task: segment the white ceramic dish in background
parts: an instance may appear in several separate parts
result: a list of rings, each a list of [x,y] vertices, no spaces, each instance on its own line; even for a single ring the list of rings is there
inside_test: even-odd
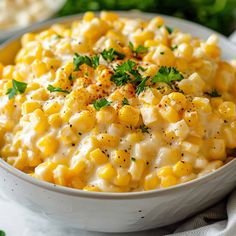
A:
[[[67,0],[58,0],[54,1],[50,0],[43,0],[47,6],[50,10],[48,13],[43,15],[43,17],[41,17],[40,21],[44,21],[44,20],[48,19],[57,13],[64,5],[66,1]],[[23,28],[22,26],[10,26],[12,27],[2,30],[0,28],[0,41],[2,41],[17,33],[19,33],[17,32]],[[1,11],[0,13],[1,15]]]
[[[87,192],[63,187],[40,181],[28,176],[0,159],[0,189],[10,198],[36,214],[47,219],[53,223],[59,223],[64,226],[96,231],[111,232],[123,232],[138,231],[162,226],[174,223],[194,214],[215,203],[221,199],[236,186],[236,160],[234,160],[212,173],[206,176],[181,185],[175,186],[170,188],[146,192],[118,193],[103,193]],[[202,38],[206,38],[214,32],[202,26],[182,20],[170,17],[163,16],[168,25],[180,28],[181,30]],[[15,53],[20,46],[19,35],[4,44],[0,49],[0,61],[7,63],[11,62]],[[236,47],[226,38],[218,34],[224,59],[233,59],[236,54]],[[59,19],[31,27],[21,32],[22,34],[28,31],[37,31],[57,22],[68,23],[82,16],[80,15]],[[128,12],[119,12],[120,15],[131,17],[148,18],[155,16],[155,14],[138,13]]]

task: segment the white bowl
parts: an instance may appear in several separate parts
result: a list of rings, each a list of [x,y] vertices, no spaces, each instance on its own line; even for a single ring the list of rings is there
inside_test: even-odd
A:
[[[58,0],[54,1],[50,0],[43,0],[47,6],[48,9],[50,9],[50,12],[44,12],[46,13],[42,16],[41,14],[41,18],[40,21],[43,21],[48,19],[54,15],[62,8],[66,1],[67,0]],[[8,38],[13,35],[18,33],[23,27],[21,26],[12,26],[8,28],[3,30],[0,29],[0,40],[3,40]]]
[[[49,220],[53,223],[59,223],[64,226],[78,228],[86,230],[109,232],[123,232],[138,231],[162,226],[174,223],[192,215],[212,205],[221,199],[233,189],[236,185],[236,160],[234,160],[208,175],[204,177],[189,182],[165,189],[145,192],[117,193],[103,193],[87,192],[68,188],[37,180],[12,167],[0,158],[0,189],[10,198],[31,211],[44,218]],[[206,39],[210,34],[216,33],[199,25],[171,17],[163,16],[168,25],[180,28],[181,30]],[[0,49],[0,61],[7,63],[11,61],[20,44],[19,35],[4,44]],[[236,47],[226,38],[218,34],[223,54],[223,58],[230,59],[236,55]],[[22,34],[28,31],[36,31],[44,28],[56,22],[68,23],[82,16],[80,15],[59,19],[31,27],[21,33]],[[120,15],[131,17],[149,18],[156,15],[153,14],[126,12],[119,12]]]

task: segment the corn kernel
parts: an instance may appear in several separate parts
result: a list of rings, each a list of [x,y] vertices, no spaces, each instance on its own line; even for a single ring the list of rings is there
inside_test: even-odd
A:
[[[56,164],[50,161],[46,161],[39,165],[35,168],[35,172],[34,176],[39,179],[49,182],[53,183],[54,181],[53,171],[57,166]]]
[[[215,161],[215,159],[224,160],[226,158],[225,145],[225,141],[222,139],[209,139],[208,142],[208,155],[210,159],[214,159]]]
[[[129,171],[132,177],[132,180],[137,181],[139,181],[141,178],[143,174],[145,168],[145,164],[144,160],[140,159],[133,159],[132,163],[131,164],[130,169]]]
[[[169,176],[164,176],[166,177],[161,178],[161,187],[166,188],[177,184],[178,183],[178,179],[175,177],[171,175],[167,175]]]
[[[98,148],[96,149],[91,152],[90,153],[90,157],[94,162],[95,163],[98,165],[104,164],[108,162],[108,158],[107,155],[102,152],[101,149]]]
[[[144,45],[144,43],[146,40],[150,40],[153,39],[154,35],[155,34],[151,31],[143,31],[138,33],[133,36],[134,40],[137,45]]]
[[[227,119],[230,118],[234,118],[236,116],[236,112],[235,105],[233,102],[224,102],[220,104],[218,108],[219,113],[221,114],[223,118]]]
[[[116,165],[121,167],[125,168],[129,167],[130,163],[130,153],[127,152],[127,150],[117,150],[114,152],[114,156],[113,154],[112,159]]]
[[[135,126],[138,124],[140,116],[140,113],[138,109],[133,107],[129,105],[126,105],[122,107],[119,111],[119,119],[122,123],[136,127]]]
[[[41,109],[36,109],[32,114],[30,118],[30,120],[33,124],[34,130],[39,133],[41,133],[45,132],[48,128],[48,123],[47,118],[44,113]]]
[[[118,20],[119,16],[116,14],[115,13],[102,11],[100,16],[102,20],[103,19],[105,21],[114,21]]]
[[[106,106],[108,107],[104,107],[99,110],[96,114],[97,122],[100,123],[105,123],[103,124],[111,123],[115,123],[117,116],[115,109],[111,106]]]
[[[51,114],[58,113],[60,111],[61,107],[61,105],[57,102],[49,102],[51,103],[46,103],[44,106],[44,110],[47,114]]]
[[[53,135],[49,134],[48,134],[44,136],[38,141],[37,145],[39,149],[42,153],[45,156],[43,157],[48,157],[53,155],[57,150],[59,146],[59,144],[57,140]]]
[[[172,107],[167,105],[167,106],[162,107],[164,106],[162,106],[159,110],[159,112],[163,119],[170,123],[172,123],[177,122],[180,118],[177,111]]]
[[[84,133],[90,131],[95,125],[95,121],[96,123],[95,117],[93,113],[89,111],[83,111],[81,112],[76,114],[70,118],[69,122],[76,131],[76,132],[80,132]]]
[[[31,113],[35,110],[39,108],[41,107],[39,106],[41,106],[39,102],[29,101],[27,101],[23,103],[22,106],[22,112],[24,115],[30,113]]]
[[[82,181],[80,177],[76,176],[77,177],[73,177],[71,180],[71,183],[70,184],[72,188],[81,189],[83,189],[85,187],[85,183]]]
[[[157,173],[152,173],[150,174],[145,177],[144,184],[144,190],[147,190],[145,191],[156,189],[160,183],[160,180],[156,174]]]
[[[189,175],[192,171],[192,165],[189,163],[184,161],[180,161],[176,163],[173,168],[173,171],[175,175],[180,177],[183,176]]]
[[[170,105],[178,111],[182,109],[185,109],[186,107],[186,105],[187,101],[185,96],[184,95],[184,94],[177,92],[173,92],[169,94],[168,97],[170,98],[170,102],[169,106]]]
[[[207,113],[211,112],[212,109],[209,102],[209,99],[205,98],[198,97],[194,97],[193,101],[192,101],[194,105],[197,109],[204,111],[202,112],[207,112]]]
[[[131,180],[131,176],[130,173],[129,173],[125,171],[119,171],[117,175],[114,180],[114,184],[118,186],[128,186]]]
[[[100,134],[98,137],[99,145],[102,147],[117,147],[119,142],[119,137],[111,135],[104,133]]]
[[[171,166],[163,166],[165,167],[160,167],[162,168],[158,169],[157,174],[159,177],[165,177],[171,175],[173,175],[173,170]]]
[[[93,12],[86,12],[83,17],[83,20],[87,21],[91,21],[95,16]]]
[[[48,72],[48,70],[47,65],[43,62],[39,60],[35,60],[32,65],[32,70],[35,76],[36,78],[37,76],[37,78],[42,76],[43,75]]]
[[[23,35],[21,39],[21,43],[24,48],[27,44],[27,43],[35,40],[35,35],[32,33],[27,33]]]
[[[100,188],[96,186],[88,186],[90,185],[86,186],[82,189],[85,191],[96,192],[101,192]]]
[[[54,183],[59,185],[66,186],[67,184],[67,179],[69,175],[69,168],[67,166],[63,165],[59,165],[54,169],[53,173],[54,177]]]
[[[144,134],[141,132],[135,132],[137,133],[133,133],[127,134],[126,140],[129,142],[133,143],[134,144],[139,142],[143,140],[144,138]]]
[[[111,181],[116,175],[116,171],[113,166],[109,163],[99,169],[98,175],[99,177],[108,181]]]
[[[174,66],[175,61],[175,57],[173,53],[170,48],[162,44],[157,47],[155,52],[154,53],[152,57],[152,61],[158,65],[161,66]]]
[[[183,119],[184,119],[188,126],[192,127],[197,125],[198,123],[199,125],[199,120],[198,113],[195,111],[185,111],[183,115]]]
[[[53,114],[48,117],[48,121],[49,125],[50,125],[54,128],[59,128],[61,126],[62,122],[62,121],[61,117],[59,113],[54,113],[56,114]]]
[[[71,164],[71,165],[69,169],[70,169],[70,176],[76,176],[82,173],[85,169],[87,165],[86,164],[85,160],[76,158],[76,155],[73,159],[72,157]]]

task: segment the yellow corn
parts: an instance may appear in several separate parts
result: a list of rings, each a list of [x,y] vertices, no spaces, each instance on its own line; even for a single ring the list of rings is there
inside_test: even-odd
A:
[[[95,163],[98,165],[104,164],[108,162],[108,158],[106,154],[101,151],[102,150],[98,148],[96,149],[91,152],[90,153],[90,157],[94,162]]]

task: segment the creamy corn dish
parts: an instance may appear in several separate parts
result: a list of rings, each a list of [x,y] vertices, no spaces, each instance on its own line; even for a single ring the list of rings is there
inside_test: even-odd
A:
[[[38,33],[26,33],[21,40],[22,47],[18,52],[12,65],[0,65],[0,156],[9,164],[35,178],[55,184],[87,191],[118,192],[144,191],[165,188],[198,178],[217,169],[233,159],[236,146],[236,110],[235,106],[236,84],[236,61],[221,61],[221,51],[217,44],[217,38],[214,34],[204,41],[165,24],[164,20],[158,16],[148,21],[139,19],[122,18],[112,12],[102,12],[98,18],[91,12],[87,12],[82,19],[67,25],[56,24]]]

